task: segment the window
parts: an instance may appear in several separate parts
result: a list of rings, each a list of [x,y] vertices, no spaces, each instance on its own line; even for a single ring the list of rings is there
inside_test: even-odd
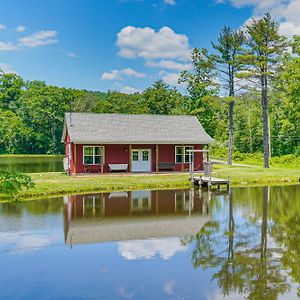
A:
[[[139,152],[137,151],[132,151],[132,161],[138,161],[139,159]]]
[[[190,161],[190,156],[192,161],[193,161],[194,154],[193,152],[190,154],[191,153],[186,150],[192,150],[195,148],[192,146],[185,146],[184,149],[185,154],[184,161],[185,163],[189,163]]]
[[[104,147],[102,146],[84,146],[83,149],[83,164],[100,164],[104,163]]]
[[[147,150],[143,150],[142,153],[142,160],[145,161],[149,161],[149,151]]]
[[[184,162],[185,163],[189,163],[190,155],[188,151],[186,150],[192,150],[195,148],[192,146],[183,146],[185,147],[179,146],[175,146],[175,163],[180,163]],[[194,153],[192,153],[191,156],[192,161],[193,161],[194,155]],[[182,150],[184,150],[184,154],[183,152]],[[183,157],[184,155],[184,159]]]
[[[176,146],[175,149],[175,163],[181,163],[182,161],[182,147],[180,146]]]

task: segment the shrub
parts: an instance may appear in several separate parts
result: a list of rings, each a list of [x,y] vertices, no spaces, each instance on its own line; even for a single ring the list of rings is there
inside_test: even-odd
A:
[[[24,188],[28,189],[34,186],[34,182],[32,181],[31,177],[25,174],[15,171],[0,170],[0,194],[3,194],[12,197],[13,200],[16,200],[19,192]]]

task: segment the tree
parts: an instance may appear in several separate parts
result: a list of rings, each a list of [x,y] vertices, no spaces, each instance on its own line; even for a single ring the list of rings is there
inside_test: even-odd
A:
[[[228,149],[228,164],[231,165],[232,163],[233,137],[233,111],[235,102],[234,99],[236,88],[237,73],[241,70],[242,64],[239,58],[243,45],[245,41],[245,34],[241,31],[233,31],[230,27],[224,26],[220,34],[218,39],[218,43],[212,43],[214,49],[216,49],[218,53],[214,57],[216,63],[215,65],[219,73],[219,77],[221,81],[225,83],[222,87],[228,90],[228,106],[229,126]]]
[[[64,88],[60,88],[53,86],[48,86],[42,82],[35,81],[28,84],[27,89],[23,92],[21,98],[20,96],[19,114],[23,119],[23,121],[27,127],[32,129],[32,133],[31,138],[28,144],[27,153],[48,153],[55,154],[59,153],[63,150],[63,146],[60,141],[62,134],[64,118],[64,113],[69,110],[70,97],[72,97],[70,91]]]
[[[213,136],[215,131],[216,122],[213,121],[215,116],[214,111],[210,107],[212,100],[212,96],[215,96],[218,90],[218,85],[215,80],[215,75],[216,75],[214,62],[214,58],[208,54],[207,49],[202,49],[194,48],[191,55],[192,64],[193,68],[192,72],[185,71],[181,72],[179,79],[179,84],[185,84],[188,92],[190,96],[190,100],[188,106],[188,111],[192,114],[197,115],[200,120],[202,124],[209,134]]]
[[[121,93],[116,91],[108,91],[104,100],[101,100],[96,108],[96,112],[105,113],[112,113],[141,114],[148,113],[149,111],[144,98],[141,94],[138,93],[130,95]]]
[[[179,114],[183,112],[183,108],[184,98],[175,88],[171,88],[165,83],[161,80],[157,80],[148,88],[144,91],[143,96],[150,113],[153,114]]]
[[[300,139],[300,128],[299,124],[300,116],[300,108],[299,104],[300,94],[300,36],[295,36],[293,42],[291,43],[292,49],[292,54],[286,55],[283,61],[284,66],[273,82],[273,85],[275,89],[275,93],[274,97],[276,101],[271,102],[273,112],[273,121],[275,124],[274,132],[275,140],[272,144],[276,146],[275,150],[275,154],[282,155],[291,153],[300,154],[300,149],[299,145]]]
[[[21,117],[16,114],[10,110],[4,110],[0,109],[0,153],[13,154],[26,153],[26,147],[30,138],[33,133],[32,130],[25,125]]]
[[[264,167],[269,169],[269,122],[268,111],[269,107],[268,102],[268,97],[269,81],[274,75],[280,61],[279,56],[283,53],[287,46],[285,38],[278,33],[279,24],[273,20],[270,14],[266,14],[265,16],[257,20],[253,19],[251,23],[246,26],[247,31],[246,36],[247,36],[246,43],[247,46],[242,56],[243,62],[248,65],[247,71],[241,75],[246,78],[256,86],[259,86],[261,94],[262,121],[263,123],[263,137],[264,159]]]
[[[0,70],[0,108],[7,109],[15,110],[16,108],[16,103],[20,96],[23,88],[24,88],[25,84],[22,78],[18,75],[12,73],[8,74],[6,74]]]

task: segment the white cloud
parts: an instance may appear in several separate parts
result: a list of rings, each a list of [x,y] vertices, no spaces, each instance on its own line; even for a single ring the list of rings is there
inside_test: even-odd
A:
[[[173,295],[174,293],[175,282],[174,279],[170,279],[172,280],[168,280],[167,283],[166,281],[163,288],[164,292],[168,295]]]
[[[53,44],[58,42],[57,37],[58,32],[53,30],[40,30],[32,35],[24,37],[19,39],[19,44],[22,46],[35,47]]]
[[[164,0],[164,3],[168,5],[175,5],[176,3],[176,1],[174,0]]]
[[[79,56],[77,54],[73,52],[69,52],[68,54],[67,52],[67,56],[70,58],[76,58]]]
[[[180,71],[189,70],[192,68],[192,65],[188,63],[183,63],[170,60],[161,60],[159,61],[146,61],[146,66],[152,67],[156,67],[168,69]]]
[[[16,27],[16,31],[20,33],[24,32],[26,29],[26,27],[19,25],[21,26]]]
[[[143,73],[138,72],[130,68],[124,68],[126,69],[118,70],[114,69],[109,72],[104,72],[101,77],[101,79],[106,80],[123,80],[125,76],[126,77],[143,78],[147,75]]]
[[[126,68],[126,69],[121,70],[122,74],[123,74],[130,77],[141,78],[145,77],[145,74],[143,73],[138,72],[130,68]]]
[[[132,26],[126,26],[117,35],[117,45],[120,49],[118,54],[122,57],[129,58],[143,58],[147,60],[160,59],[170,59],[187,60],[190,55],[190,47],[188,37],[183,34],[177,34],[170,28],[166,26],[162,27],[157,33],[153,28],[147,27],[141,28]]]
[[[119,91],[122,93],[127,94],[133,94],[142,92],[142,90],[132,87],[128,86],[124,86],[120,87]]]
[[[132,299],[134,297],[134,293],[127,290],[126,287],[123,286],[119,288],[118,287],[117,291],[119,295],[123,298],[128,299]]]
[[[6,74],[11,73],[16,73],[14,74],[18,73],[16,71],[12,69],[11,65],[3,63],[0,63],[0,69],[2,72]]]
[[[1,241],[0,248],[9,246],[10,253],[17,254],[30,253],[34,251],[40,250],[50,245],[55,244],[59,240],[59,236],[54,232],[46,235],[38,232],[24,231],[18,232],[0,232],[0,239]]]
[[[180,75],[180,73],[171,73],[163,71],[160,71],[159,74],[160,77],[161,75],[161,79],[167,84],[173,86],[179,86],[178,81],[178,79]]]
[[[122,256],[128,260],[146,259],[150,259],[157,255],[161,258],[165,260],[169,259],[177,253],[185,250],[185,247],[181,244],[180,239],[176,238],[165,238],[163,239],[136,240],[123,242],[119,242],[119,251]]]
[[[226,0],[220,1],[220,0],[216,2],[229,3],[235,7],[240,8],[247,6],[253,7],[253,17],[260,17],[267,12],[270,12],[273,17],[280,23],[280,32],[288,37],[291,37],[296,34],[300,34],[300,20],[299,16],[300,8],[300,0]]]
[[[3,30],[7,28],[7,26],[2,24],[0,24],[0,30]]]
[[[11,42],[4,42],[0,41],[0,51],[14,51],[18,49],[18,47],[14,44]]]

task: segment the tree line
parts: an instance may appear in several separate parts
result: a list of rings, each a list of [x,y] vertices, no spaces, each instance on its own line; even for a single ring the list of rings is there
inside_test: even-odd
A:
[[[232,163],[232,151],[236,150],[247,153],[264,152],[264,166],[268,168],[270,155],[299,154],[300,131],[299,127],[300,113],[299,105],[300,89],[300,36],[295,36],[291,42],[279,34],[277,24],[268,13],[260,19],[254,20],[242,30],[233,30],[225,25],[213,44],[211,53],[206,49],[194,48],[191,54],[192,70],[181,72],[179,82],[187,92],[181,94],[176,87],[171,87],[159,79],[143,92],[129,95],[114,91],[102,92],[63,88],[47,85],[42,81],[25,81],[20,75],[0,73],[0,154],[38,154],[42,153],[57,154],[64,153],[61,138],[65,112],[131,113],[136,114],[188,114],[197,116],[205,129],[216,141],[215,147],[228,148],[228,164]]]

